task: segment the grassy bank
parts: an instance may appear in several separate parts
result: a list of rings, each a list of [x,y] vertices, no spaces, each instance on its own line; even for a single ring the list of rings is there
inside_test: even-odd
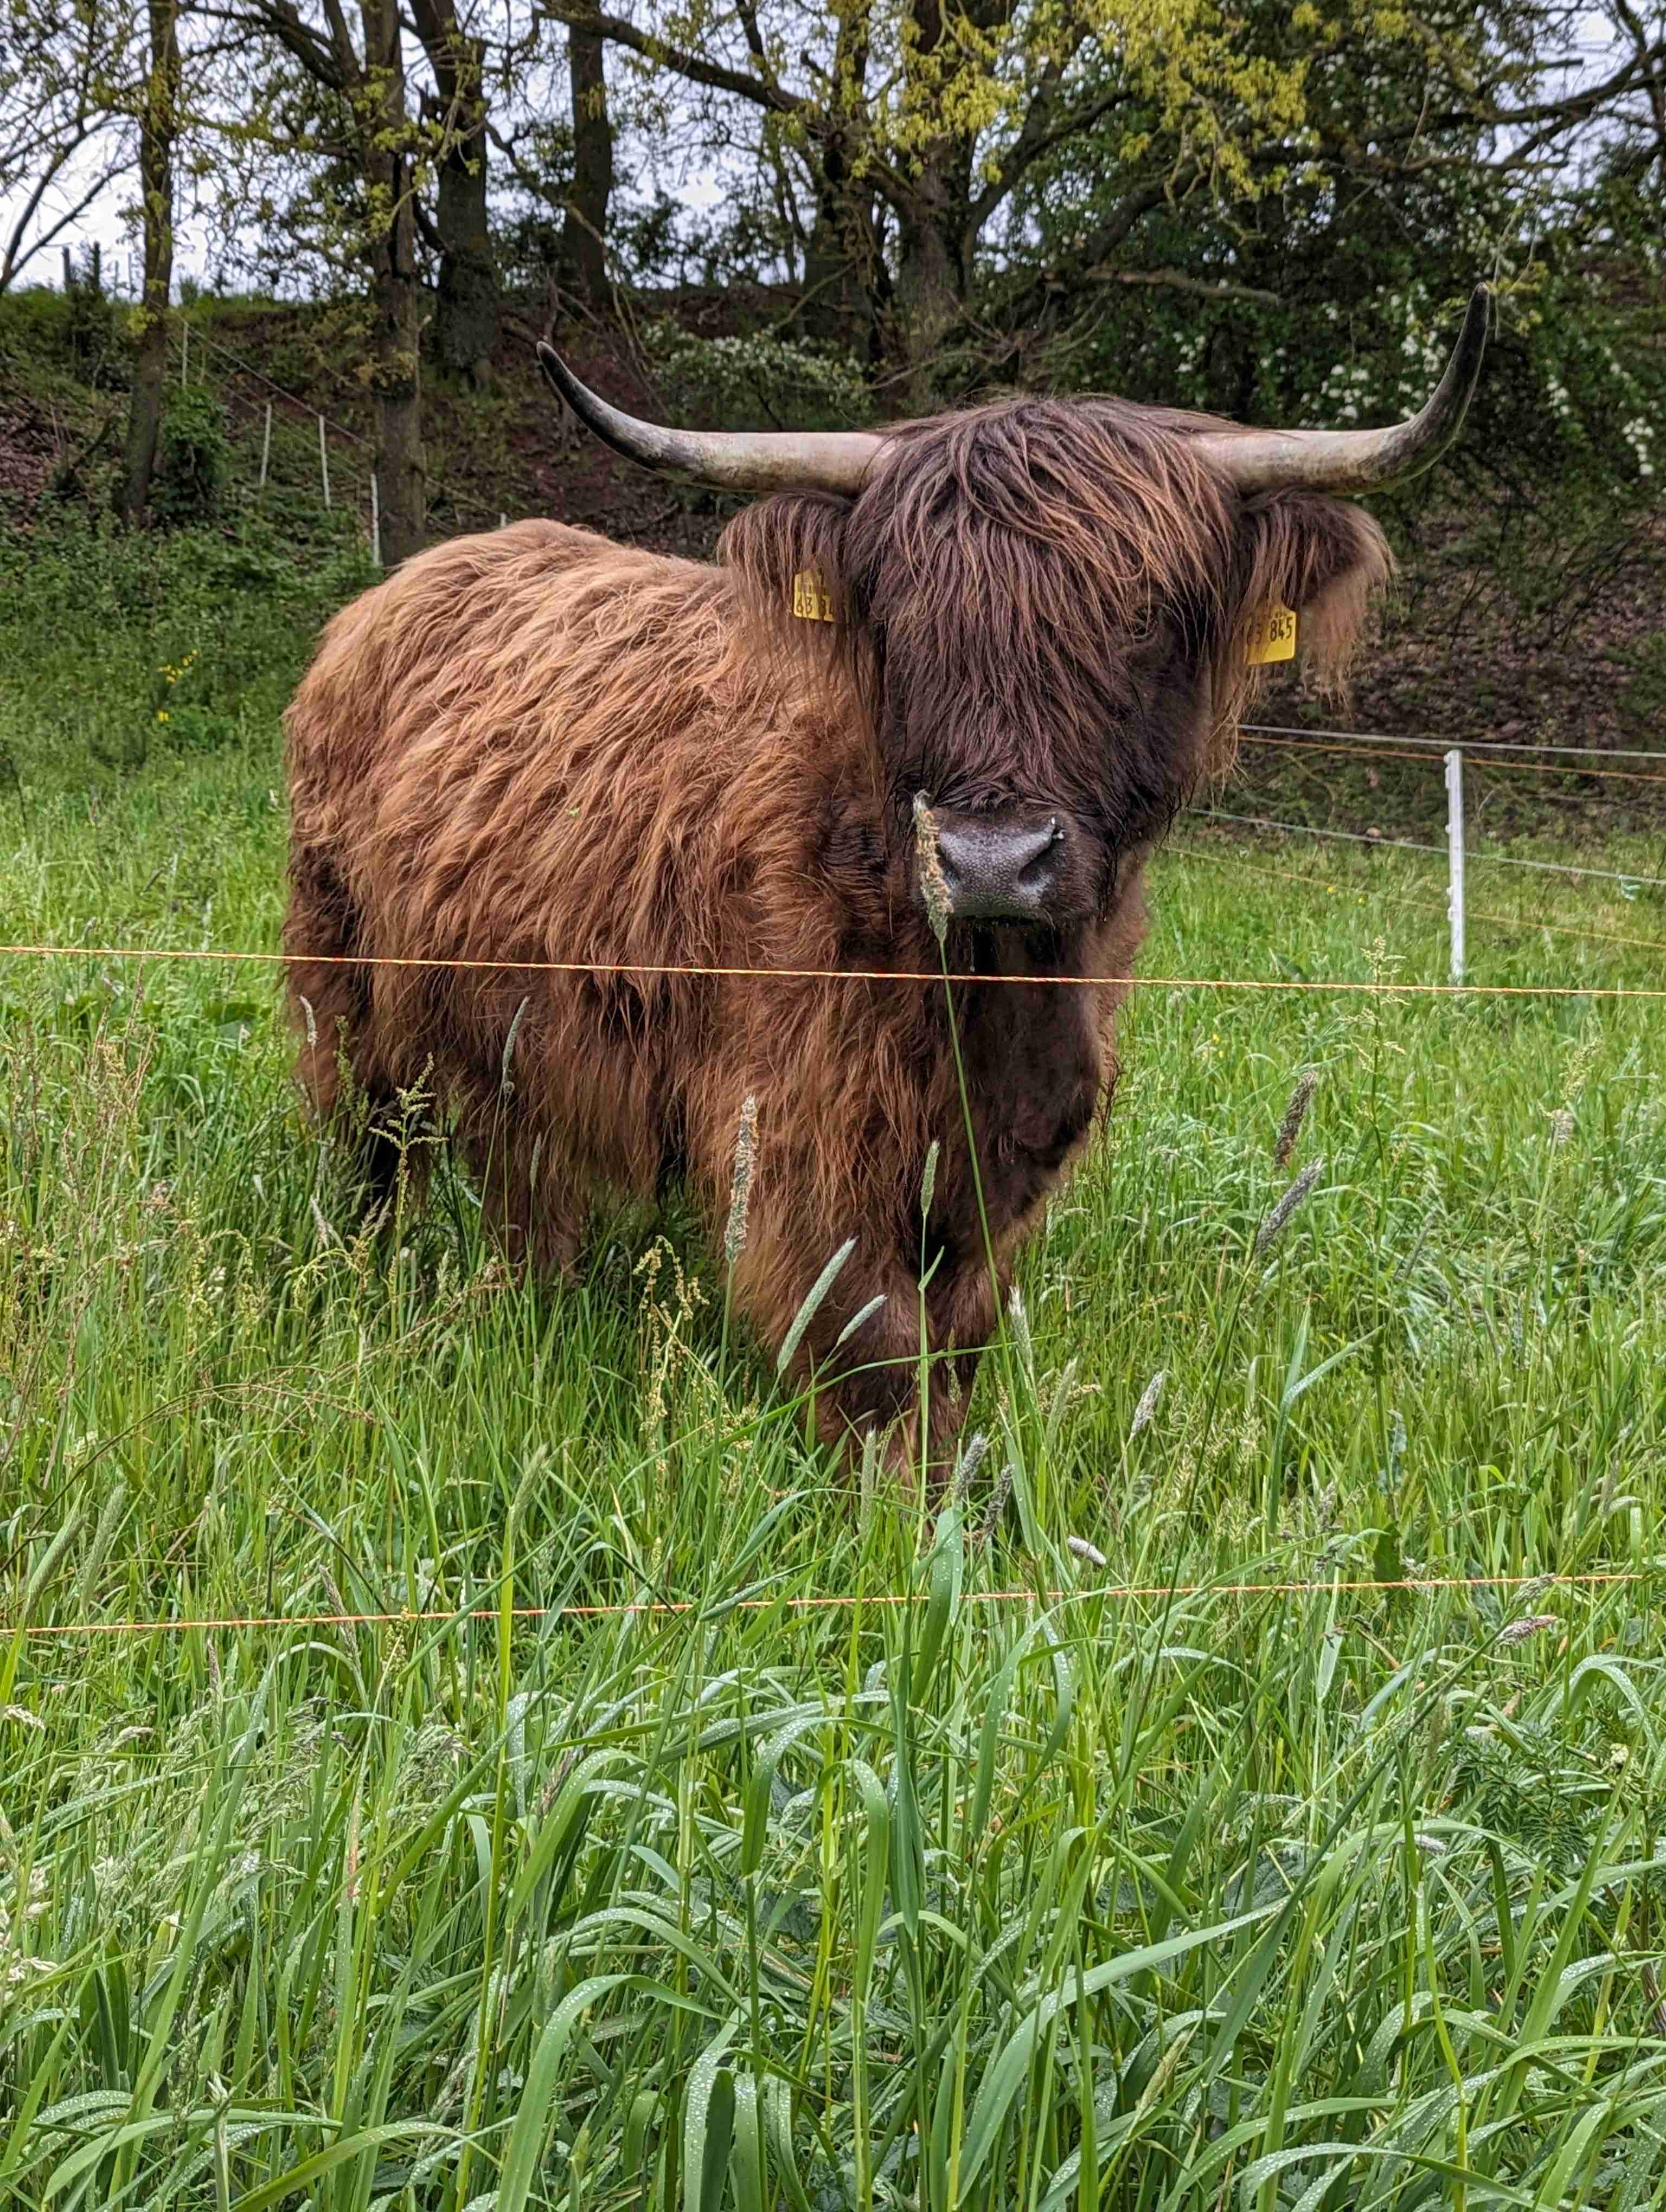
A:
[[[749,1346],[722,1350],[722,1283],[677,1221],[607,1224],[579,1288],[518,1287],[483,1244],[471,1191],[442,1175],[427,1213],[373,1241],[344,1209],[344,1175],[295,1114],[271,969],[80,958],[0,965],[6,1105],[0,1237],[0,2194],[21,2205],[661,2205],[1181,2206],[1646,2205],[1665,2191],[1658,1563],[1666,1417],[1666,1002],[1594,992],[1663,981],[1661,891],[1477,868],[1470,963],[1482,982],[1585,986],[1591,995],[1481,999],[1146,988],[1131,1011],[1116,1109],[1028,1264],[1003,1384],[986,1372],[972,1419],[990,1445],[941,1510],[828,1466]],[[58,577],[17,567],[0,621],[0,903],[8,942],[268,949],[277,941],[283,836],[275,716],[348,554],[204,581],[185,540],[149,585],[120,552]],[[1407,983],[1444,975],[1439,864],[1414,855],[1232,846],[1190,821],[1158,872],[1150,975]],[[1286,1164],[1274,1139],[1301,1070],[1319,1082]],[[1312,1168],[1303,1202],[1257,1251],[1280,1194]]]

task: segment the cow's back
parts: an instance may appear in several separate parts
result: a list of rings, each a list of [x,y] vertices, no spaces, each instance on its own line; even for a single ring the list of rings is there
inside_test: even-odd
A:
[[[733,814],[737,782],[768,776],[779,711],[744,644],[733,584],[719,569],[617,547],[587,532],[536,521],[434,548],[346,608],[332,622],[286,719],[293,831],[297,845],[329,851],[382,951],[406,954],[646,958],[674,905],[686,931],[689,893],[724,866],[721,817]]]
[[[421,1084],[475,1124],[479,1151],[497,1139],[508,1037],[514,1036],[515,1119],[535,1117],[547,1170],[555,1146],[573,1178],[646,1188],[681,1147],[689,1121],[718,1117],[726,1159],[739,1103],[702,1064],[734,1043],[727,987],[688,969],[824,967],[838,959],[842,922],[820,864],[829,811],[851,787],[861,726],[837,690],[759,640],[733,579],[721,569],[620,548],[586,532],[538,521],[449,543],[416,558],[335,617],[286,717],[291,812],[290,989],[308,1036],[301,1079],[324,1112],[336,1099],[338,1039],[346,1043],[360,1088],[386,1100]],[[780,985],[756,1058],[784,1061],[805,1022],[805,986]]]

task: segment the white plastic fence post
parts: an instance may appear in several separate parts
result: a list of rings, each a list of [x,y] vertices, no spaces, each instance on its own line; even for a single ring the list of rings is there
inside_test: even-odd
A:
[[[325,418],[320,412],[318,416],[318,431],[324,506],[327,513],[331,507],[328,468]]]
[[[1464,981],[1466,960],[1465,923],[1464,832],[1462,752],[1454,748],[1444,755],[1445,779],[1448,799],[1449,887],[1449,915],[1450,934],[1450,975],[1454,983]]]
[[[273,413],[271,403],[268,402],[265,408],[262,451],[259,477],[259,489],[264,489],[267,484]]]
[[[500,512],[498,526],[500,530],[507,526],[508,516],[505,513]]]
[[[370,475],[371,538],[371,550],[373,563],[380,571],[382,564],[380,514],[379,484],[376,472],[373,470]]]

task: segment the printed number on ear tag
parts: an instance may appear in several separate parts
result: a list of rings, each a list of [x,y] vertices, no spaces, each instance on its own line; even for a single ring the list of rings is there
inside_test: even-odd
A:
[[[1255,666],[1291,660],[1295,655],[1297,642],[1297,617],[1294,611],[1275,603],[1251,631],[1246,665]]]
[[[793,613],[798,619],[832,623],[835,619],[832,601],[818,571],[808,569],[796,573],[793,581]]]

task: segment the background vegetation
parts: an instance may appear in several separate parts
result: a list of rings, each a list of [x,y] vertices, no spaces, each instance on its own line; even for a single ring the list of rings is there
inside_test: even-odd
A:
[[[819,9],[736,0],[611,12],[579,0],[486,9],[466,0],[88,0],[72,13],[9,0],[0,55],[0,295],[16,292],[94,210],[109,232],[101,263],[65,258],[81,374],[131,392],[117,472],[101,489],[131,520],[147,513],[173,301],[251,289],[335,311],[310,326],[314,352],[356,401],[378,478],[384,552],[399,559],[446,522],[447,398],[491,386],[541,326],[593,349],[613,386],[720,422],[884,418],[991,388],[1105,388],[1272,422],[1376,420],[1420,403],[1473,283],[1498,285],[1500,331],[1471,430],[1455,463],[1391,510],[1407,546],[1499,583],[1517,611],[1554,629],[1554,602],[1637,602],[1659,572],[1666,344],[1666,15],[1633,1],[1486,0],[1466,9],[1152,0],[1111,9],[1104,0],[848,0]]]

